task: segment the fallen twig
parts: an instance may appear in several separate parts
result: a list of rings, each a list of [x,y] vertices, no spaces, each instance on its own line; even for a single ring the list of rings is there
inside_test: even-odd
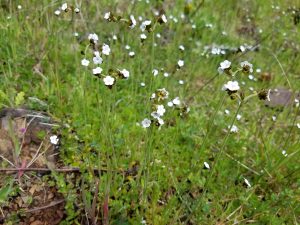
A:
[[[42,210],[47,209],[51,207],[55,206],[64,202],[65,200],[66,199],[62,199],[52,202],[49,204],[45,206],[38,207],[31,209],[27,210],[26,213],[30,213]]]
[[[73,172],[81,172],[80,170],[82,169],[78,168],[74,167],[76,168],[56,168],[52,169],[48,168],[0,168],[0,172],[21,172],[19,171],[28,172],[52,172],[50,171],[59,172],[66,172],[64,173]],[[121,174],[126,173],[126,171],[118,170],[111,170],[104,168],[99,169],[95,168],[96,169],[91,169],[95,172],[98,173],[99,171],[102,172],[112,172],[123,173]]]

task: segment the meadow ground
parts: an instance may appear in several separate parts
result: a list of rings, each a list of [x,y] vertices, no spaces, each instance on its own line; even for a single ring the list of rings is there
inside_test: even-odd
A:
[[[0,5],[0,172],[0,223],[7,224],[250,224],[298,224],[300,220],[300,173],[299,169],[300,129],[299,105],[300,69],[300,2],[296,0],[269,1],[231,0],[176,1],[116,0],[69,0],[64,2],[53,0],[1,0]]]

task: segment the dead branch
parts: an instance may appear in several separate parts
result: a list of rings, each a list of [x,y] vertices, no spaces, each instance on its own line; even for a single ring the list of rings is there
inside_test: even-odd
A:
[[[73,168],[56,168],[52,169],[48,168],[0,168],[0,172],[15,172],[15,173],[23,171],[22,172],[60,172],[64,173],[81,172],[79,168],[74,167],[76,168],[71,167]],[[123,173],[121,174],[126,173],[126,171],[118,170],[111,170],[104,168],[100,168],[102,169],[94,168],[96,169],[92,169],[95,173],[102,172],[106,172]]]
[[[30,213],[42,210],[47,209],[51,207],[55,206],[64,202],[65,200],[66,199],[62,199],[60,200],[59,200],[52,202],[49,204],[45,206],[38,207],[31,209],[27,210],[26,213]]]

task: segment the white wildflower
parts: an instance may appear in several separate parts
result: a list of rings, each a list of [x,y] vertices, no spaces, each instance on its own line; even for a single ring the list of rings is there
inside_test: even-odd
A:
[[[59,141],[58,137],[56,136],[58,135],[52,135],[54,136],[50,136],[50,143],[54,145],[57,145]]]
[[[89,40],[95,42],[93,43],[97,43],[97,42],[99,39],[97,34],[96,33],[92,33],[88,35],[88,38]]]
[[[116,79],[112,77],[108,75],[109,76],[106,76],[103,80],[104,84],[107,86],[112,86],[114,84],[115,80]]]
[[[182,45],[180,45],[179,48],[179,50],[184,51],[185,49],[186,48]]]
[[[153,75],[156,76],[158,75],[159,71],[157,69],[153,69],[152,72]]]
[[[141,224],[146,225],[147,225],[147,223],[145,219],[143,218],[142,217]]]
[[[101,74],[103,70],[101,69],[103,68],[97,67],[96,68],[92,70],[94,75],[96,75]]]
[[[286,158],[288,155],[285,149],[284,151],[283,149],[282,153]]]
[[[242,44],[239,48],[241,52],[245,52],[246,50],[246,49]]]
[[[147,39],[147,37],[144,33],[140,35],[141,40],[143,40]]]
[[[223,86],[222,90],[237,91],[240,89],[239,85],[237,81],[229,81]]]
[[[236,125],[232,125],[231,129],[229,125],[228,128],[229,128],[231,133],[237,133],[238,131],[238,127]]]
[[[299,107],[299,99],[295,99],[294,102],[295,102],[295,106],[298,107]]]
[[[136,25],[137,23],[133,15],[130,15],[130,26],[129,26],[132,30]]]
[[[181,101],[180,101],[179,97],[177,97],[173,99],[172,102],[174,105],[180,105]]]
[[[164,107],[164,105],[159,105],[158,104],[157,109],[156,111],[159,116],[163,116],[166,111]]]
[[[167,23],[167,17],[163,14],[161,17],[161,19],[163,23]]]
[[[204,162],[204,165],[206,169],[210,169],[210,165],[206,162]]]
[[[68,6],[67,3],[63,3],[61,7],[62,12],[63,11],[67,10]]]
[[[169,94],[169,92],[164,88],[160,89],[157,90],[157,91],[159,98],[163,100],[168,98]]]
[[[130,53],[129,51],[129,56],[132,57],[136,56],[135,55],[135,52],[131,51]]]
[[[128,70],[124,69],[123,70],[119,70],[119,71],[124,78],[129,78],[129,76],[130,74]]]
[[[220,74],[227,70],[230,70],[231,66],[231,62],[227,60],[224,61],[220,63],[220,68],[219,66],[218,71]]]
[[[177,63],[180,68],[184,66],[184,61],[183,60],[179,60]]]
[[[208,28],[212,28],[214,26],[212,25],[214,24],[208,23],[204,25]]]
[[[105,55],[109,55],[111,50],[109,46],[110,45],[108,45],[104,43],[102,47],[102,53]]]
[[[90,61],[86,59],[82,59],[81,62],[82,65],[87,67],[88,66],[89,66]]]
[[[151,123],[151,120],[150,120],[146,118],[141,122],[141,124],[143,128],[147,128],[150,127]]]
[[[244,181],[246,185],[250,188],[251,186],[250,182],[245,178],[244,177]]]
[[[161,118],[160,117],[160,115],[156,112],[158,111],[155,111],[151,113],[151,116],[155,119]]]
[[[220,55],[221,53],[221,49],[217,47],[213,47],[211,50],[211,54],[216,55]]]
[[[141,31],[144,32],[147,26],[148,26],[152,23],[151,22],[150,20],[147,20],[143,22],[142,23],[140,26]]]
[[[241,66],[243,70],[243,72],[250,73],[254,72],[253,71],[253,65],[247,61],[244,61],[240,63]]]
[[[103,60],[101,56],[100,55],[99,51],[95,51],[94,54],[93,60],[94,64],[98,65],[96,64],[102,64]]]
[[[157,121],[160,126],[164,124],[164,120],[161,118],[157,118]]]
[[[170,107],[173,107],[174,106],[173,101],[171,101],[166,104]]]
[[[110,18],[111,13],[110,12],[106,12],[104,15],[104,19],[107,20],[111,19]]]
[[[57,16],[59,16],[61,12],[60,10],[57,10],[53,13]]]

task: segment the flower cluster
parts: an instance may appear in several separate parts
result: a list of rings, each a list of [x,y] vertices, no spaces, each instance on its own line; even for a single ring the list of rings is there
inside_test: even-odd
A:
[[[66,12],[72,11],[76,13],[79,13],[80,11],[80,9],[76,7],[68,5],[67,3],[63,3],[57,10],[56,9],[54,13],[57,17],[58,16],[63,12],[68,13]]]
[[[218,70],[219,74],[226,74],[235,79],[234,81],[229,81],[225,84],[223,85],[222,90],[226,91],[232,100],[237,98],[241,101],[245,99],[249,99],[252,97],[257,96],[261,100],[266,100],[270,101],[270,90],[262,89],[264,90],[254,91],[253,87],[249,89],[255,93],[246,97],[244,93],[245,92],[240,91],[239,81],[235,80],[238,78],[237,74],[241,73],[248,76],[249,79],[253,81],[254,77],[252,74],[254,70],[253,69],[253,65],[247,61],[245,61],[241,62],[238,68],[234,71],[232,71],[232,64],[230,61],[226,60],[222,62],[221,62],[219,67]],[[246,82],[242,82],[243,85]]]
[[[219,74],[225,73],[229,75],[231,75],[231,62],[227,60],[226,60],[222,62],[221,62],[219,67],[218,70]]]
[[[102,73],[103,69],[99,66],[103,63],[103,58],[110,55],[111,51],[110,47],[108,44],[104,43],[103,44],[99,44],[99,38],[97,34],[95,33],[90,33],[88,36],[89,44],[92,50],[92,61],[94,65],[92,69],[92,74],[97,77],[102,79],[104,83],[108,88],[112,88],[114,84],[115,84],[117,79],[128,79],[130,74],[128,70],[124,69],[111,69],[108,71],[108,75],[102,75]],[[91,63],[89,59],[85,58],[81,60],[81,62],[82,66],[87,67],[89,67]]]
[[[207,57],[205,58],[209,58],[211,56],[219,56],[223,55],[237,54],[240,52],[244,53],[250,51],[256,51],[258,47],[259,46],[254,46],[246,44],[238,46],[239,47],[233,46],[229,46],[221,44],[222,45],[219,45],[214,43],[210,45],[205,45],[203,48],[203,52],[202,50],[201,55]],[[222,35],[227,35],[227,34],[223,32]]]
[[[246,74],[253,73],[253,65],[247,61],[244,61],[243,63],[242,61],[240,65],[242,69],[242,72]]]
[[[224,72],[226,74],[234,77],[237,73],[241,72],[247,75],[250,75],[248,74],[253,73],[253,65],[247,61],[244,61],[240,63],[240,67],[234,72],[232,72],[232,63],[228,60],[223,60],[225,61],[221,62],[219,68],[218,66],[218,70],[219,74],[223,74]]]
[[[158,89],[151,95],[152,105],[152,110],[151,115],[152,119],[145,118],[141,123],[142,127],[147,128],[151,126],[151,124],[154,124],[159,127],[163,125],[164,124],[164,120],[162,118],[164,115],[166,111],[164,104],[163,104],[167,98],[168,100],[169,94],[169,92],[164,88],[160,89]]]
[[[168,20],[166,15],[163,13],[158,12],[154,15],[157,17],[152,20],[149,19],[143,20],[142,16],[141,18],[140,16],[138,20],[140,23],[139,28],[142,33],[139,35],[142,43],[147,39],[147,35],[145,34],[146,30],[148,33],[153,32],[154,27],[157,23],[162,24],[167,23]],[[117,16],[115,15],[111,12],[106,12],[104,16],[104,19],[109,22],[122,22],[126,24],[130,29],[132,29],[136,27],[138,23],[134,16],[135,15],[130,15],[127,17]],[[135,55],[131,53],[132,58]]]
[[[156,126],[160,127],[165,123],[162,117],[164,116],[166,112],[166,107],[164,106],[168,106],[168,108],[178,110],[181,117],[185,116],[189,113],[190,109],[190,108],[179,99],[179,97],[175,97],[174,99],[169,101],[165,104],[165,102],[169,97],[169,92],[164,88],[160,89],[158,89],[153,93],[152,94],[150,100],[151,98],[152,106],[151,104],[152,111],[150,115],[151,115],[151,119],[145,118],[141,123],[142,127],[147,128],[151,126],[151,124],[155,124]]]
[[[50,143],[54,145],[58,145],[59,141],[59,139],[57,135],[52,135],[54,136],[50,136]]]
[[[175,109],[179,111],[179,115],[183,117],[184,116],[185,116],[190,112],[190,108],[184,103],[178,98],[180,97],[176,97],[171,101],[170,101],[167,103],[168,107],[174,108]]]
[[[237,95],[238,90],[240,90],[240,85],[239,87],[238,81],[228,81],[227,83],[223,85],[222,90],[226,91],[230,97],[231,99],[235,99],[237,97],[236,93]]]

